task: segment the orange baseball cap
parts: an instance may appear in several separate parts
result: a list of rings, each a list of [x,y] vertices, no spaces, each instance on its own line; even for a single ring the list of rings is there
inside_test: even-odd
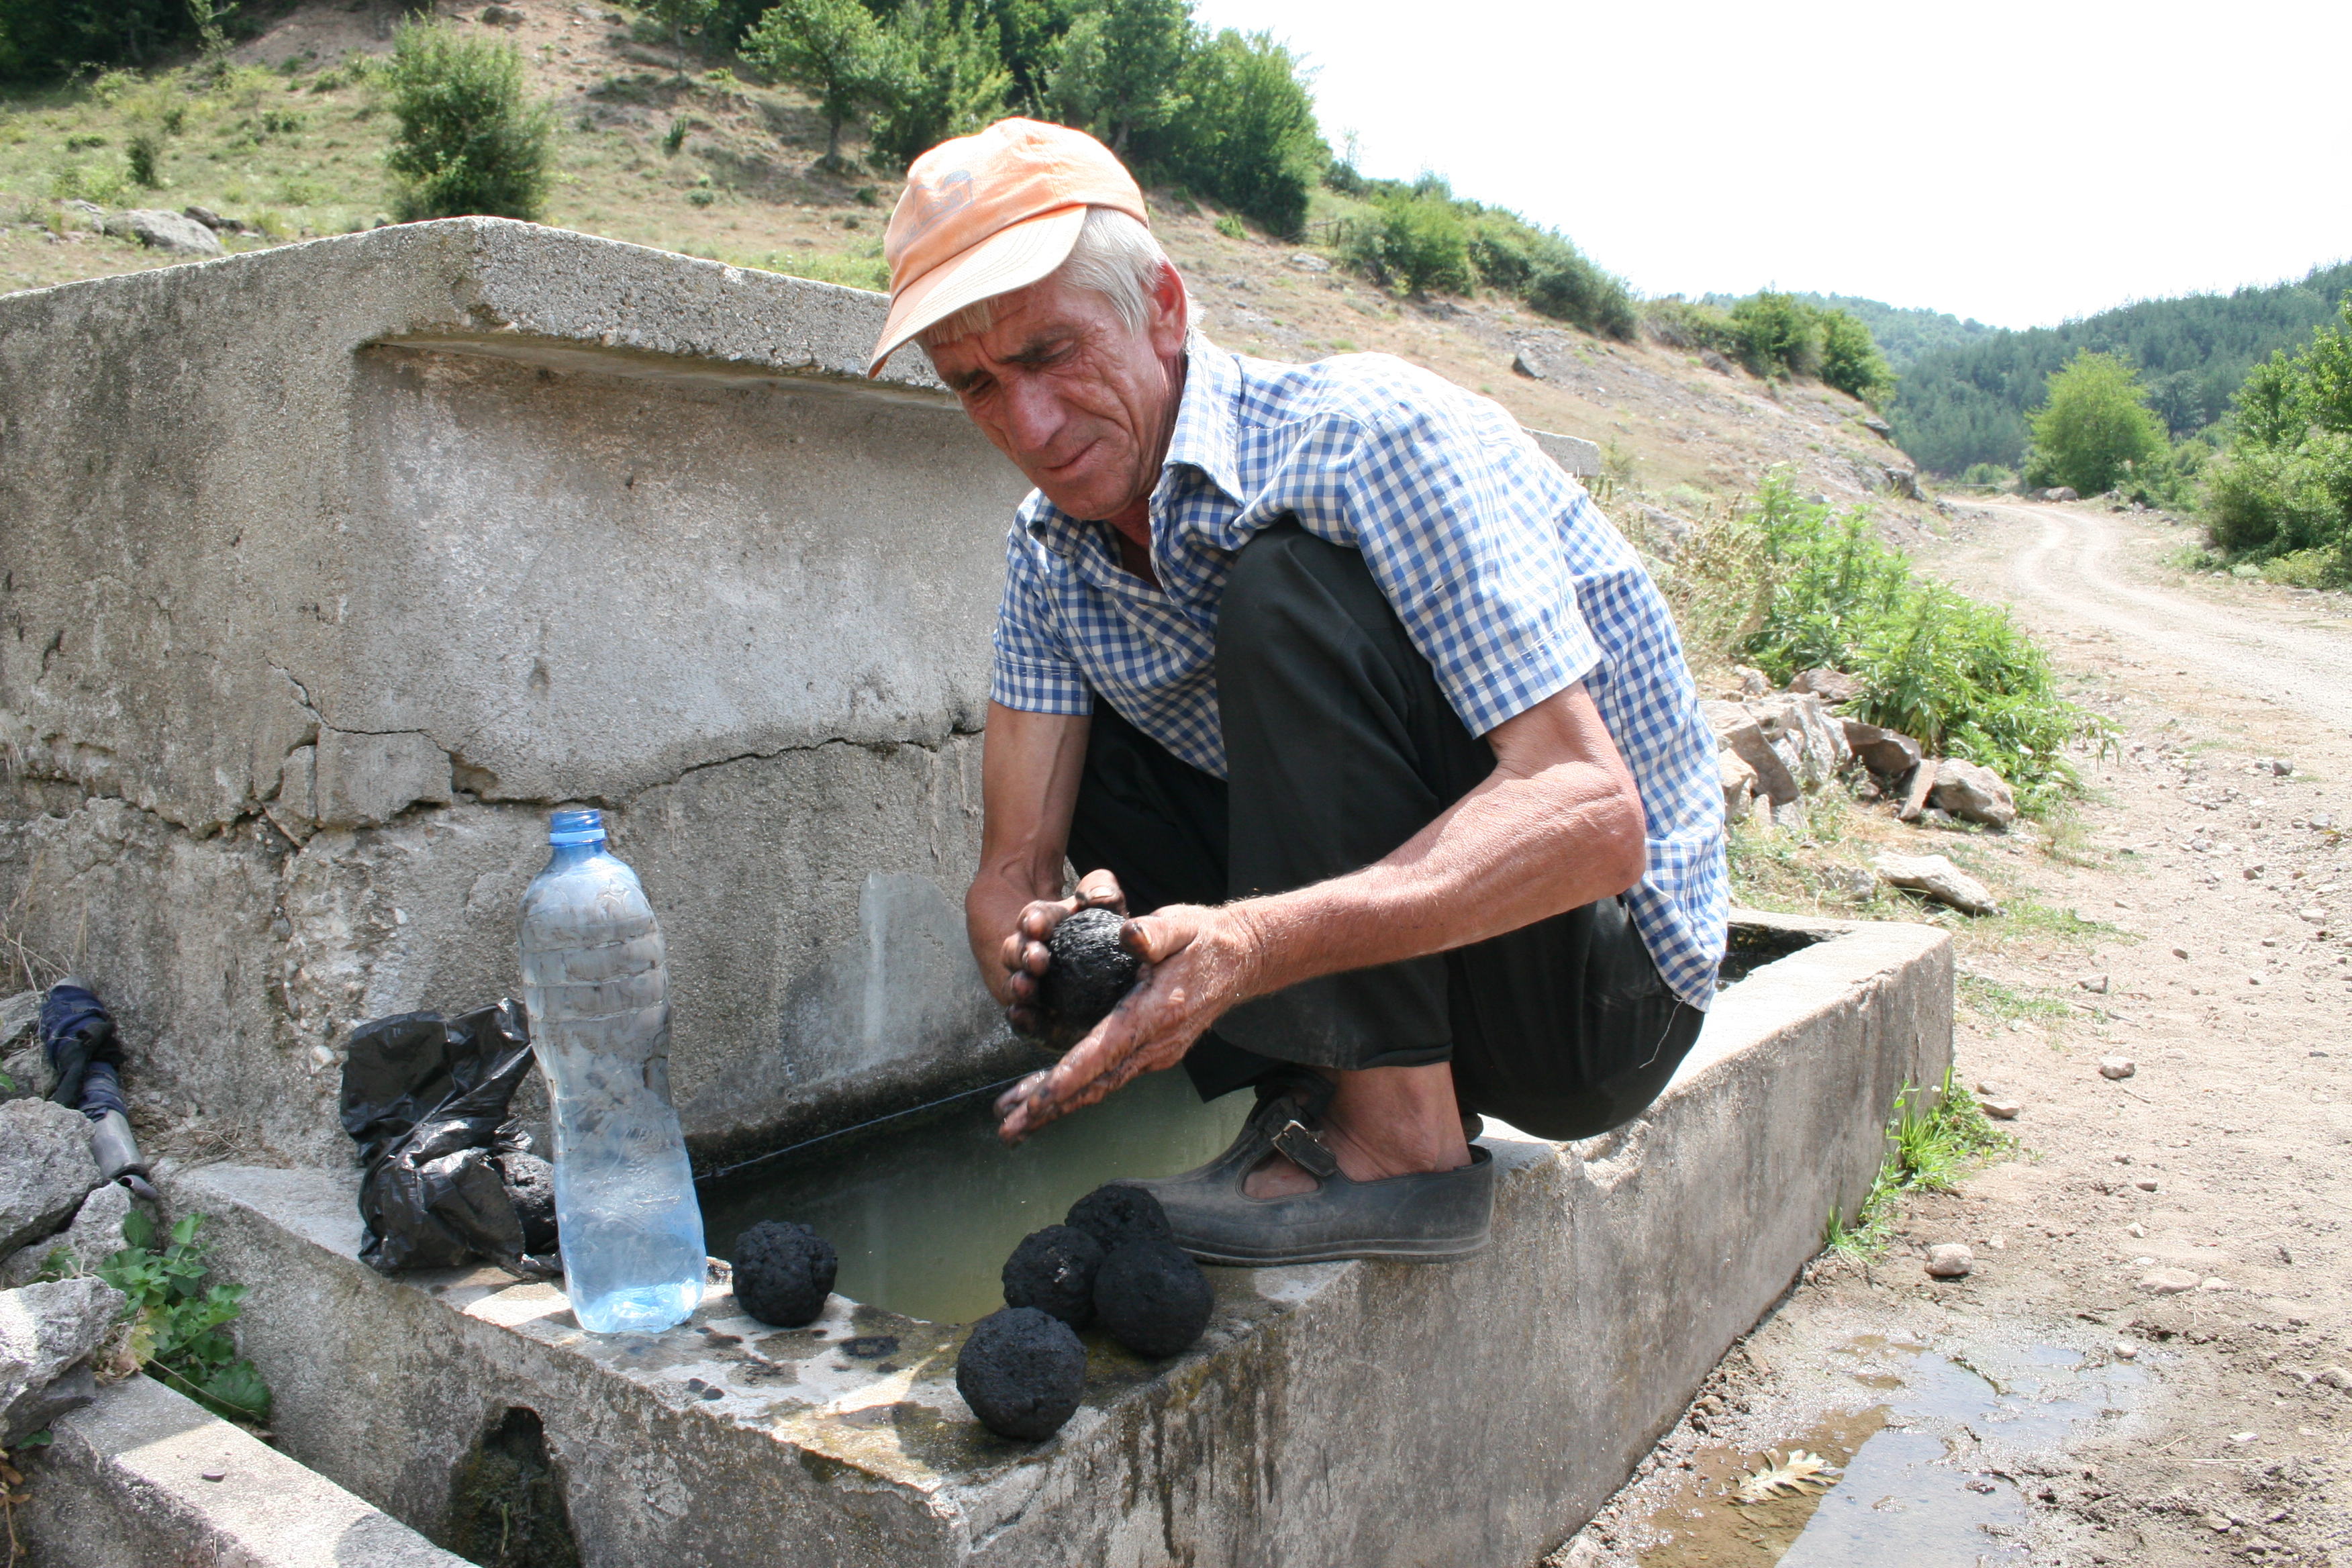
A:
[[[1066,259],[1076,240],[1088,206],[1111,207],[1149,224],[1139,187],[1109,150],[1080,130],[1010,117],[970,136],[945,142],[915,160],[887,228],[884,252],[891,271],[889,315],[870,360],[868,376],[877,374],[890,355],[919,332],[983,299],[1023,288],[1047,276]]]

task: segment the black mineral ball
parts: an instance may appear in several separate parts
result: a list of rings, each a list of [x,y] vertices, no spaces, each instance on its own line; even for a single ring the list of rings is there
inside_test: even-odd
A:
[[[837,1274],[837,1256],[833,1246],[806,1225],[766,1220],[749,1228],[737,1237],[733,1260],[734,1290],[738,1303],[754,1319],[779,1327],[800,1327],[814,1321],[823,1311]]]
[[[1045,1028],[1044,1042],[1055,1050],[1068,1050],[1111,1011],[1140,976],[1143,962],[1120,942],[1125,919],[1108,909],[1082,910],[1059,921],[1047,942],[1051,962],[1039,982],[1038,1011]]]
[[[1034,1308],[1075,1327],[1084,1327],[1093,1317],[1093,1290],[1096,1275],[1104,1257],[1104,1248],[1089,1233],[1066,1225],[1056,1225],[1036,1231],[1024,1239],[1005,1263],[1002,1276],[1006,1306]]]
[[[1034,1441],[1052,1436],[1076,1410],[1083,1390],[1087,1359],[1085,1347],[1071,1326],[1033,1307],[1008,1307],[979,1321],[957,1357],[957,1386],[981,1423],[1001,1436]]]
[[[1172,1243],[1172,1230],[1159,1200],[1147,1188],[1117,1183],[1103,1185],[1075,1203],[1066,1216],[1066,1225],[1089,1234],[1107,1254],[1130,1239],[1155,1239]]]
[[[1097,1276],[1095,1300],[1098,1322],[1114,1339],[1139,1355],[1156,1359],[1175,1355],[1192,1345],[1202,1333],[1211,1314],[1214,1296],[1206,1276],[1192,1258],[1168,1242],[1147,1239],[1129,1242],[1109,1252]]]
[[[551,1165],[544,1159],[527,1153],[508,1152],[496,1156],[507,1194],[513,1205],[521,1227],[524,1253],[542,1256],[556,1252],[558,1241]]]

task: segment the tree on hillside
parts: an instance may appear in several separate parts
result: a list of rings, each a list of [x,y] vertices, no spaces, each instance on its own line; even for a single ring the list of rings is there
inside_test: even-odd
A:
[[[687,73],[684,37],[687,29],[701,27],[709,21],[717,8],[718,0],[645,0],[646,7],[656,21],[670,28],[681,78]]]
[[[861,108],[887,97],[891,61],[881,26],[861,0],[783,0],[767,11],[743,41],[741,54],[777,77],[816,96],[828,128],[825,166],[838,167],[841,129]]]
[[[1787,293],[1766,289],[1736,302],[1728,313],[1741,344],[1741,357],[1748,369],[1759,376],[1813,374],[1820,369],[1822,332],[1817,314]]]
[[[1870,329],[1856,317],[1842,310],[1812,308],[1821,329],[1820,377],[1822,382],[1876,407],[1894,389],[1895,377]]]
[[[2030,416],[2032,441],[2025,471],[2030,485],[2070,487],[2084,496],[2107,491],[2129,477],[2134,469],[2160,460],[2169,448],[2162,421],[2149,409],[2135,369],[2120,356],[2084,350],[2049,378],[2045,405]]]
[[[1309,193],[1328,156],[1298,64],[1289,50],[1265,33],[1247,35],[1228,28],[1191,56],[1181,81],[1188,110],[1149,139],[1152,151],[1185,181],[1282,235],[1296,234],[1305,220]]]
[[[983,29],[977,9],[959,12],[948,0],[904,0],[884,33],[871,136],[874,160],[891,170],[903,170],[912,160],[940,142],[976,132],[1003,114],[1012,77],[1001,60],[992,29]]]
[[[1101,7],[1077,16],[1065,34],[1047,90],[1046,108],[1055,120],[1090,132],[1124,157],[1136,132],[1152,131],[1171,121],[1187,105],[1180,83],[1194,43],[1190,5],[1184,0],[1108,0]]]
[[[526,98],[521,54],[513,43],[461,36],[445,23],[409,23],[399,28],[388,79],[397,131],[385,163],[399,186],[401,216],[408,220],[477,215],[533,219],[540,216],[551,174],[552,118],[548,107]]]
[[[2333,546],[2333,567],[2319,575],[2330,586],[2352,583],[2352,300],[2345,302],[2336,327],[2321,331],[2305,349],[2292,356],[2282,350],[2250,373],[2234,403],[2227,457],[2211,470],[2208,497],[2209,531],[2214,542],[2231,552],[2267,556]]]

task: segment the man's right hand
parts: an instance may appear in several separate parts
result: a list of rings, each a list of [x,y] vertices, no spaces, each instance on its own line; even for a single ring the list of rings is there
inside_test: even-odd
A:
[[[1007,998],[1006,1017],[1017,1033],[1033,1037],[1043,1033],[1043,1024],[1036,1012],[1039,981],[1051,963],[1047,942],[1059,921],[1083,909],[1100,908],[1127,915],[1125,896],[1113,874],[1099,868],[1080,878],[1076,894],[1068,899],[1032,901],[1020,911],[1013,933],[1004,938],[998,959],[1007,975],[1003,989]]]

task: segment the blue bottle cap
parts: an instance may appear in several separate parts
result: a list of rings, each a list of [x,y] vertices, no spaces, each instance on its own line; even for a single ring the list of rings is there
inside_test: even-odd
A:
[[[603,823],[601,811],[596,809],[569,809],[553,811],[551,816],[549,841],[553,846],[572,846],[605,841],[607,836]]]

